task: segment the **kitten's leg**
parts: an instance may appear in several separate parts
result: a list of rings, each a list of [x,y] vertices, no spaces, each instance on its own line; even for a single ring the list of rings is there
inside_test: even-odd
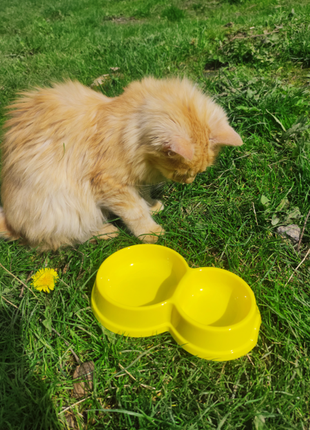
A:
[[[160,200],[155,200],[153,205],[150,208],[151,214],[156,214],[163,210],[164,208],[164,206]]]
[[[164,229],[153,220],[150,214],[150,208],[147,203],[139,194],[135,188],[123,186],[112,194],[111,188],[104,197],[105,203],[116,215],[120,216],[131,231],[144,242],[149,243],[155,243],[158,239],[158,235],[164,234]]]
[[[97,241],[95,240],[107,240],[118,236],[119,232],[118,228],[116,227],[112,224],[108,222],[108,216],[109,212],[104,208],[101,208],[101,212],[103,216],[103,219],[106,221],[102,226],[94,235],[94,239],[91,240],[92,243]]]
[[[95,238],[90,241],[93,242],[96,240],[107,240],[118,236],[119,232],[118,228],[114,226],[114,225],[110,223],[105,223],[107,224],[103,224],[102,228],[97,232],[94,234]]]
[[[150,213],[155,215],[164,209],[164,206],[160,200],[156,200],[152,198],[151,199],[150,189],[145,189],[142,196],[145,199],[149,206],[150,212]]]

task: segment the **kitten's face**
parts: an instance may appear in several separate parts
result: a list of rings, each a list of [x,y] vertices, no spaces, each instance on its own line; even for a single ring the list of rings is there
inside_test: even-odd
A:
[[[197,154],[192,161],[188,160],[176,153],[170,150],[161,152],[162,157],[156,161],[156,166],[160,171],[164,177],[175,182],[184,183],[189,184],[193,182],[198,174],[204,172],[212,163],[216,155],[208,151],[207,143],[198,147],[199,151],[199,155]]]
[[[205,95],[186,79],[182,80],[155,81],[156,87],[153,94],[147,98],[143,110],[143,119],[140,125],[143,131],[143,140],[148,143],[148,149],[152,164],[157,168],[165,178],[177,182],[189,184],[193,182],[197,174],[205,171],[207,167],[212,165],[222,145],[241,146],[242,141],[239,135],[230,127],[224,110],[211,99]]]
[[[157,151],[152,153],[152,163],[161,173],[167,179],[176,182],[188,184],[192,183],[198,174],[203,172],[214,163],[216,157],[220,151],[221,145],[212,137],[213,135],[206,122],[197,121],[197,119],[181,123],[177,123],[176,121],[166,120],[166,122],[162,116],[161,121],[161,125],[165,124],[165,130],[162,134],[158,132],[159,126],[156,127],[157,135],[150,137],[152,148],[156,147]],[[221,131],[227,127],[232,130],[228,125],[225,117],[223,123],[220,126]],[[173,121],[173,127],[169,131],[169,127]],[[233,131],[238,137],[241,141],[240,137]]]
[[[190,169],[189,165],[187,169],[185,165],[183,169],[178,168],[178,169],[173,170],[166,170],[165,174],[164,175],[166,178],[175,182],[190,184],[194,181],[198,173],[200,173],[204,172],[207,167],[207,165],[202,170]]]

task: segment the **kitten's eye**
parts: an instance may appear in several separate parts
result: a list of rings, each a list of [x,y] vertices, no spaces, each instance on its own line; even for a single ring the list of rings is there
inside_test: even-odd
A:
[[[172,152],[170,151],[169,150],[167,154],[169,158],[170,157],[172,156]]]

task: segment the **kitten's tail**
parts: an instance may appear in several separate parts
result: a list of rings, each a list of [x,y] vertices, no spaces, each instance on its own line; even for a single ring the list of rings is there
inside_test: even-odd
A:
[[[2,207],[0,207],[0,238],[2,238],[8,240],[16,240],[20,237],[14,233],[8,226],[5,217],[4,212]]]

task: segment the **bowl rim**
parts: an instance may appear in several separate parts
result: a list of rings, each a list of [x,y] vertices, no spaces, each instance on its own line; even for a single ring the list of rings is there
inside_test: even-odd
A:
[[[185,321],[190,323],[192,325],[206,331],[217,332],[227,332],[228,329],[237,329],[241,326],[246,324],[253,316],[256,311],[257,305],[254,293],[249,285],[239,276],[232,272],[225,269],[214,267],[206,267],[190,268],[183,256],[176,251],[166,246],[154,244],[138,244],[123,248],[122,248],[110,255],[101,263],[96,275],[94,289],[97,288],[97,283],[101,272],[107,263],[114,258],[116,254],[123,252],[127,252],[131,249],[144,247],[153,248],[162,248],[173,254],[185,265],[186,271],[180,281],[172,295],[167,299],[151,305],[143,306],[129,306],[121,304],[116,300],[110,297],[109,295],[100,293],[103,297],[105,301],[122,310],[140,313],[144,313],[166,305],[167,306],[171,305],[175,307]],[[245,286],[247,291],[251,298],[251,306],[247,315],[239,322],[225,326],[220,327],[202,324],[198,322],[184,311],[179,303],[178,296],[180,294],[178,286],[182,283],[184,278],[190,275],[192,270],[199,271],[211,270],[224,272],[235,278]],[[171,321],[167,321],[167,326],[171,325]]]
[[[194,268],[190,270],[208,269],[212,269],[224,271],[236,278],[243,283],[246,288],[251,299],[251,303],[249,311],[243,319],[236,323],[224,326],[215,326],[203,324],[198,322],[184,311],[178,301],[172,303],[176,306],[177,310],[185,321],[189,321],[192,325],[206,331],[217,332],[227,332],[228,329],[237,329],[242,326],[247,324],[252,318],[258,308],[255,297],[254,293],[249,285],[240,277],[232,272],[225,269],[218,268],[212,267],[203,267],[201,268]]]
[[[196,268],[189,268],[189,270],[201,271],[208,270],[221,271],[227,273],[234,278],[235,278],[245,286],[247,291],[250,296],[251,300],[251,304],[250,309],[247,315],[243,319],[236,323],[225,326],[220,327],[209,325],[203,324],[198,322],[184,311],[179,303],[178,297],[173,303],[176,307],[178,311],[182,316],[185,320],[189,320],[192,324],[200,328],[206,330],[208,327],[208,330],[218,332],[223,331],[227,331],[228,328],[237,328],[247,323],[252,317],[258,307],[256,301],[254,293],[250,286],[239,276],[232,272],[225,269],[214,267],[200,267]],[[190,271],[182,278],[181,282],[183,281],[184,277],[191,273]],[[175,294],[176,296],[181,293],[177,291]]]
[[[112,260],[115,255],[124,251],[128,251],[133,248],[143,247],[154,248],[158,249],[159,247],[167,250],[176,256],[180,260],[181,260],[185,267],[186,271],[183,277],[186,275],[189,268],[188,264],[182,255],[176,251],[168,247],[160,245],[152,244],[138,244],[134,245],[124,248],[122,248],[109,256],[102,262],[97,272],[95,280],[95,284],[94,289],[97,283],[101,270],[104,270],[104,267],[108,260]],[[128,310],[141,312],[145,312],[146,309],[153,309],[171,303],[171,299],[175,293],[173,293],[168,299],[160,301],[154,304],[145,306],[129,306],[121,304],[116,300],[112,298],[107,294],[103,294],[104,299],[108,302],[117,307],[124,310]]]

